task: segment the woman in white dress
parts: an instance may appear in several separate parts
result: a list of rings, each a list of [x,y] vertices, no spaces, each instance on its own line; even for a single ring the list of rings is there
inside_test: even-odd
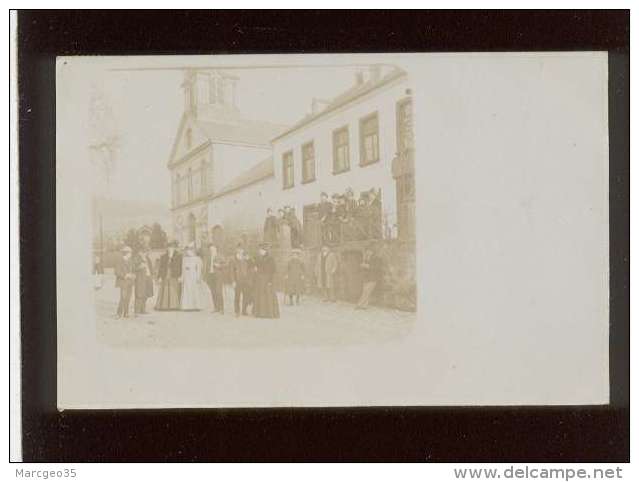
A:
[[[195,254],[194,246],[191,244],[186,247],[182,262],[182,284],[181,309],[186,311],[201,310],[203,306],[202,293],[201,287],[202,283],[202,261],[200,257]]]

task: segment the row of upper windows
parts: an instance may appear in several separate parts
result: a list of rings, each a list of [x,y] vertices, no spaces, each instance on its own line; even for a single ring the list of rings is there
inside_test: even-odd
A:
[[[366,166],[378,162],[380,158],[379,141],[379,127],[378,114],[375,112],[361,119],[359,123],[360,157],[359,166]],[[338,174],[350,170],[350,152],[349,129],[348,125],[333,131],[332,140],[332,155],[333,161],[332,174]],[[314,142],[312,141],[301,145],[301,153],[302,183],[313,182],[316,178],[316,160]],[[282,157],[283,189],[293,188],[295,182],[294,171],[294,155],[292,150],[284,153]]]
[[[206,161],[202,161],[196,169],[190,168],[182,175],[179,173],[175,174],[172,185],[173,189],[173,200],[174,206],[185,204],[208,194],[209,192],[209,182],[210,170],[209,165]]]

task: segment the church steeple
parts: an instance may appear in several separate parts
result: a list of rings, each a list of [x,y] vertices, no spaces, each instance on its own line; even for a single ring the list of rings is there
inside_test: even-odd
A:
[[[185,71],[182,87],[184,91],[184,109],[186,113],[209,120],[220,118],[238,117],[239,113],[237,105],[237,84],[238,78],[218,70],[209,70],[191,69]]]

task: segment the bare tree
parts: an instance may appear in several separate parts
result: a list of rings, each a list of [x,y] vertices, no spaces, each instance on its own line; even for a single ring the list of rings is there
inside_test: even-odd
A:
[[[99,178],[102,182],[102,188],[97,200],[97,213],[99,220],[100,251],[104,252],[103,213],[101,203],[110,197],[112,180],[116,169],[117,152],[120,147],[121,137],[116,127],[116,123],[111,106],[104,92],[95,88],[91,95],[89,106],[89,140],[90,160],[97,169]]]

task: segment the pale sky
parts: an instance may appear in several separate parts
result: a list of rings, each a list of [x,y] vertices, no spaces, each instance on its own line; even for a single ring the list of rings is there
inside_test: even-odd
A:
[[[170,201],[169,173],[166,165],[183,109],[183,97],[180,85],[184,76],[180,70],[132,71],[110,71],[102,81],[102,88],[108,102],[112,107],[115,126],[121,139],[121,145],[117,157],[117,165],[112,184],[113,198],[152,201],[168,205]],[[233,71],[240,79],[238,83],[238,106],[243,117],[290,125],[309,113],[312,97],[329,98],[336,96],[354,83],[355,67],[281,67],[270,69]]]

